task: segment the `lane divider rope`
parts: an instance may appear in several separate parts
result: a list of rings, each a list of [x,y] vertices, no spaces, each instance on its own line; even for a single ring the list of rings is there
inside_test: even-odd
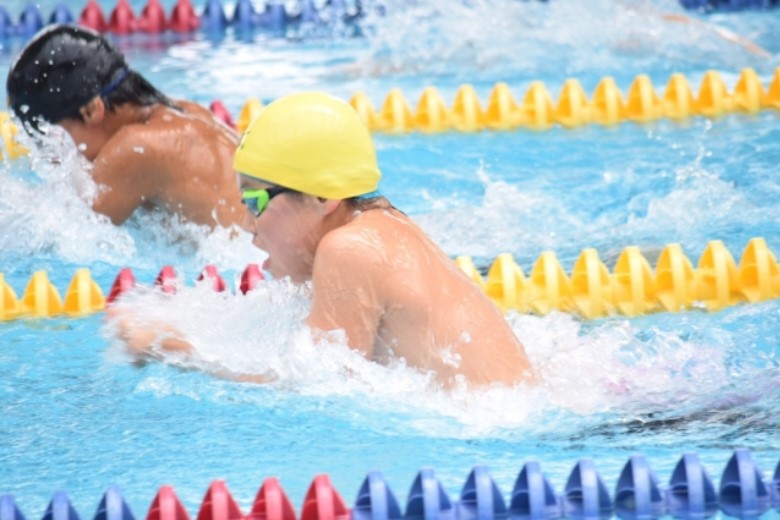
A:
[[[458,498],[452,498],[432,468],[420,469],[411,485],[404,510],[383,475],[377,471],[369,472],[360,486],[353,507],[349,508],[327,474],[318,474],[310,485],[298,514],[276,477],[266,477],[257,493],[250,512],[245,516],[223,480],[213,480],[199,506],[197,520],[400,520],[504,520],[508,519],[545,520],[569,518],[608,519],[614,517],[625,519],[655,519],[668,515],[678,518],[701,519],[711,517],[719,512],[732,518],[753,519],[780,509],[780,463],[771,478],[765,478],[747,449],[736,449],[726,464],[717,487],[696,453],[687,453],[680,458],[664,487],[642,454],[632,455],[623,467],[611,493],[591,459],[581,459],[576,463],[559,494],[535,460],[526,462],[518,474],[511,492],[506,498],[484,465],[475,466],[468,475]],[[162,485],[150,505],[145,520],[190,520],[189,514],[170,485]],[[134,520],[135,516],[116,487],[110,487],[103,496],[94,515],[94,520]],[[79,516],[65,491],[58,491],[53,496],[42,520],[78,520]],[[12,495],[0,495],[0,520],[25,520]]]
[[[695,268],[679,244],[669,244],[661,252],[654,269],[637,246],[626,247],[620,254],[611,273],[594,248],[583,249],[568,275],[552,251],[544,251],[535,262],[528,278],[509,252],[498,255],[483,277],[470,257],[460,256],[454,261],[486,294],[501,310],[545,315],[553,311],[574,313],[588,319],[617,315],[633,317],[656,312],[678,312],[696,309],[715,311],[744,302],[755,303],[780,298],[780,266],[763,238],[752,238],[742,253],[739,264],[721,241],[709,241]],[[132,269],[121,269],[106,298],[87,268],[77,270],[62,298],[45,271],[37,271],[31,276],[21,299],[0,272],[0,322],[20,318],[79,317],[102,311],[122,294],[133,289],[137,285]],[[256,264],[249,264],[236,282],[235,292],[245,294],[264,280],[263,273]],[[164,266],[153,283],[165,293],[176,293],[183,283],[172,266]],[[198,283],[207,283],[217,292],[229,291],[228,285],[215,266],[207,265],[198,276]]]
[[[663,97],[659,97],[648,76],[643,74],[634,79],[625,98],[612,77],[605,77],[598,84],[590,100],[578,80],[567,79],[555,103],[543,82],[535,81],[530,84],[521,103],[517,102],[508,84],[495,83],[484,108],[473,86],[465,84],[458,89],[450,108],[436,88],[430,87],[424,89],[414,111],[400,89],[391,89],[377,112],[366,93],[357,92],[348,100],[371,131],[393,134],[403,134],[417,131],[430,134],[452,131],[466,132],[493,131],[510,131],[522,128],[539,131],[549,130],[555,127],[574,128],[594,123],[611,127],[627,121],[643,124],[662,119],[681,121],[698,116],[714,119],[731,113],[755,114],[768,109],[780,111],[780,67],[777,67],[767,89],[752,68],[743,68],[734,89],[730,91],[718,73],[712,70],[705,74],[695,98],[687,78],[678,72],[670,77]],[[264,107],[258,98],[250,98],[243,104],[236,122],[221,101],[214,101],[209,108],[222,120],[241,134]],[[0,157],[18,158],[30,152],[14,140],[19,130],[8,113],[0,112]]]

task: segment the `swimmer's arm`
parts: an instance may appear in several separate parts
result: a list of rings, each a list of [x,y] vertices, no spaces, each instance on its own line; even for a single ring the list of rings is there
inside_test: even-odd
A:
[[[155,349],[171,352],[190,353],[193,348],[192,344],[183,339],[182,334],[174,327],[168,323],[158,322],[141,321],[130,313],[109,309],[108,317],[113,318],[116,324],[118,337],[124,342],[127,350],[131,354],[139,356],[154,357]]]
[[[154,143],[147,143],[143,135],[128,136],[130,129],[123,129],[105,145],[94,162],[92,176],[100,191],[92,203],[94,211],[108,216],[114,224],[119,225],[129,218],[135,210],[147,201],[155,198],[159,189],[159,184],[163,179],[152,177],[158,168],[155,162]]]
[[[119,337],[125,344],[127,351],[141,361],[160,357],[161,351],[186,354],[191,353],[194,348],[192,344],[182,338],[182,334],[172,325],[162,322],[141,322],[127,312],[110,309],[108,313],[109,318],[115,319]],[[247,382],[259,384],[265,384],[273,382],[278,378],[273,374],[240,374],[224,370],[214,370],[209,373],[221,378],[238,382]]]
[[[356,238],[332,232],[320,242],[315,259],[312,278],[313,289],[312,308],[306,323],[314,330],[315,338],[318,333],[341,329],[346,333],[348,345],[361,353],[368,359],[373,359],[374,347],[383,310],[379,296],[377,275],[382,275],[377,269],[377,252],[370,249]]]
[[[645,15],[655,16],[669,22],[693,25],[709,30],[713,32],[725,40],[738,45],[750,52],[765,58],[771,58],[772,54],[767,50],[748,39],[715,24],[696,19],[691,17],[675,13],[661,13],[652,8],[640,5],[618,3],[628,9],[633,10],[635,9],[640,11]]]

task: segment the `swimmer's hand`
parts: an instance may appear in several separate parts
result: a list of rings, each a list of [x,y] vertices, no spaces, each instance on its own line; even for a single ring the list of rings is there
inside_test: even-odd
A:
[[[124,343],[127,351],[136,358],[136,361],[142,363],[149,360],[162,358],[163,353],[170,353],[191,354],[194,349],[192,344],[183,339],[183,334],[170,324],[161,321],[151,322],[140,318],[126,309],[119,309],[110,306],[106,312],[107,318],[115,323],[118,338]],[[252,373],[237,373],[222,369],[209,369],[209,373],[217,377],[232,381],[259,384],[268,384],[277,380],[278,376],[273,373],[258,374]]]
[[[107,311],[107,317],[116,323],[119,339],[123,341],[128,352],[134,355],[142,357],[159,357],[160,351],[186,353],[191,352],[193,347],[190,343],[183,339],[183,335],[172,325],[162,322],[156,322],[142,321],[135,315],[125,310],[110,307]]]

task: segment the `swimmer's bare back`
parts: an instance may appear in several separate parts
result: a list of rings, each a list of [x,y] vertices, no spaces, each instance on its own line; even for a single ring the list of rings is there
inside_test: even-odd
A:
[[[192,102],[176,101],[180,110],[162,105],[128,108],[132,110],[145,110],[137,122],[123,125],[105,144],[95,159],[92,176],[102,189],[92,205],[95,210],[108,216],[116,224],[122,223],[139,207],[158,207],[178,216],[183,220],[200,224],[228,227],[241,221],[245,211],[241,203],[237,177],[232,167],[232,157],[238,142],[236,133],[214,117],[209,110]],[[117,112],[126,108],[120,105]]]

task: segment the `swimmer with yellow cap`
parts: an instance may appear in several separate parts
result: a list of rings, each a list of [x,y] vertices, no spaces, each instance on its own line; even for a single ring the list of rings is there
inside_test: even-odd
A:
[[[524,349],[497,308],[474,282],[406,216],[376,192],[381,177],[371,137],[356,113],[347,103],[322,93],[303,93],[287,96],[269,104],[248,127],[234,155],[234,167],[240,174],[242,200],[247,208],[244,226],[253,236],[253,243],[270,255],[263,267],[277,278],[287,277],[295,283],[312,282],[312,306],[307,322],[315,336],[333,331],[344,331],[349,347],[382,364],[402,357],[407,365],[432,374],[443,386],[493,384],[513,385],[534,380]],[[140,324],[127,316],[115,316],[120,336],[132,353],[155,357],[153,345],[182,354],[199,347],[186,339],[186,334],[163,324]],[[268,382],[274,375],[238,377],[244,381]]]
[[[234,156],[234,167],[241,175],[242,198],[248,209],[245,226],[254,236],[253,243],[270,255],[264,267],[277,278],[288,277],[294,282],[312,281],[313,301],[308,323],[314,332],[344,330],[349,346],[378,363],[402,357],[408,365],[433,374],[447,387],[461,380],[474,385],[497,383],[511,385],[532,379],[530,365],[522,346],[499,311],[484,294],[420,228],[376,192],[381,177],[371,137],[355,111],[345,102],[321,93],[299,93],[282,98],[268,105],[247,129]]]

